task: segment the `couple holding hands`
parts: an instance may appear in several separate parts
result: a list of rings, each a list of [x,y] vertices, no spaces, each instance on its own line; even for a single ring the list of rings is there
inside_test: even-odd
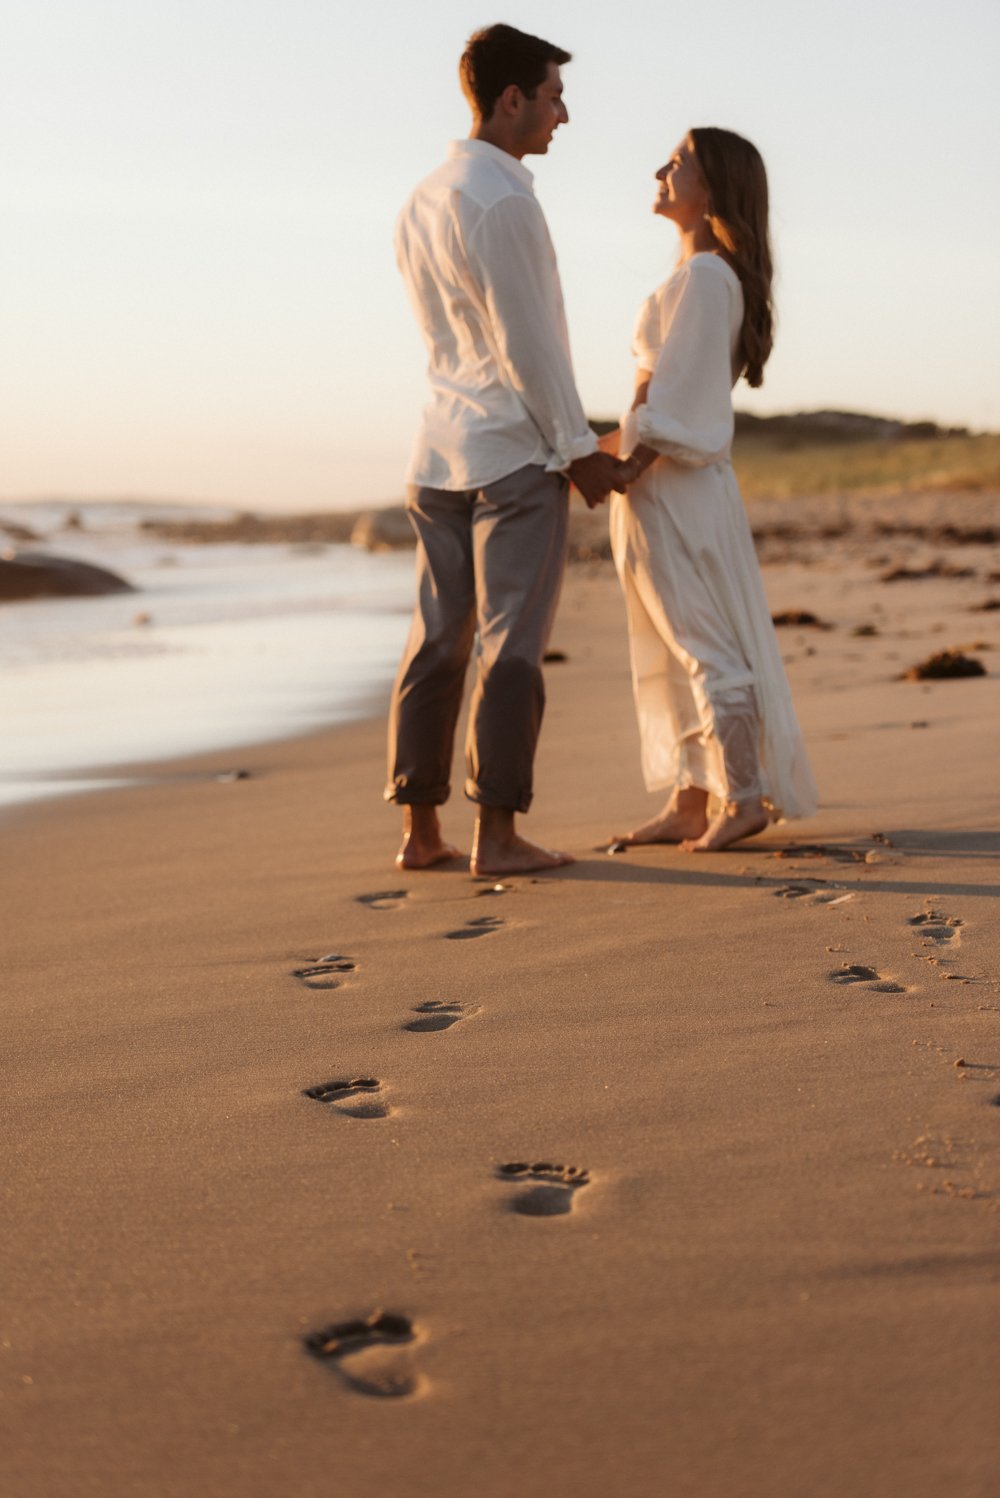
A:
[[[520,837],[514,819],[530,807],[534,756],[545,701],[541,662],[552,625],[565,561],[570,481],[592,508],[611,496],[612,552],[625,596],[644,779],[649,790],[670,788],[662,812],[620,840],[629,843],[676,843],[691,852],[716,851],[764,829],[771,819],[807,816],[816,808],[816,790],[793,708],[730,455],[734,424],[731,391],[738,377],[758,387],[773,342],[767,180],[757,149],[735,133],[713,128],[691,130],[656,174],[655,212],[674,223],[681,243],[678,264],[641,308],[635,330],[636,381],[633,402],[619,429],[598,442],[575,390],[556,256],[523,157],[545,153],[556,129],[568,121],[560,72],[568,52],[504,24],[474,33],[460,61],[460,79],[474,118],[469,139],[451,143],[445,163],[416,187],[397,221],[396,254],[429,354],[430,394],[411,463],[406,505],[417,536],[418,600],[391,702],[387,799],[403,807],[404,829],[397,865],[418,870],[461,856],[442,836],[437,809],[448,797],[454,735],[471,651],[478,637],[477,674],[468,727],[466,795],[478,806],[470,867],[474,875],[500,875],[559,867],[573,859]]]

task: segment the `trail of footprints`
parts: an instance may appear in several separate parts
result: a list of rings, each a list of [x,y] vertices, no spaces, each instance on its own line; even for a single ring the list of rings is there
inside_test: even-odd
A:
[[[378,1308],[362,1318],[342,1321],[306,1335],[303,1346],[313,1356],[332,1365],[352,1391],[371,1396],[397,1398],[415,1394],[423,1384],[412,1355],[421,1333],[407,1315]],[[497,1166],[496,1179],[514,1189],[506,1202],[510,1211],[529,1217],[561,1217],[572,1211],[577,1195],[591,1183],[585,1167],[545,1161],[514,1161]],[[383,1083],[376,1077],[341,1077],[305,1088],[303,1096],[352,1119],[380,1119],[392,1114]],[[429,1000],[415,1005],[401,1029],[419,1035],[445,1032],[480,1013],[478,1006],[443,1000]],[[908,924],[927,946],[944,953],[959,946],[964,921],[931,908],[910,918]],[[333,952],[296,969],[292,975],[309,989],[328,990],[338,988],[358,967],[352,958]],[[870,965],[846,962],[826,975],[831,983],[890,995],[909,992],[908,987]],[[854,893],[824,888],[822,879],[799,880],[774,890],[775,895],[819,905],[835,905],[854,898]],[[446,940],[470,940],[494,934],[506,924],[500,917],[486,916],[467,920],[460,928],[444,933]],[[410,894],[405,890],[392,890],[357,896],[357,902],[377,912],[402,909]],[[504,894],[514,886],[496,884],[478,894]]]
[[[965,923],[961,918],[949,915],[931,906],[932,897],[928,897],[928,908],[907,919],[907,925],[929,951],[922,954],[927,962],[942,968],[948,966],[950,958],[960,946]],[[854,901],[861,892],[816,876],[801,876],[771,889],[772,896],[789,901],[801,901],[804,906],[820,906],[829,909]],[[845,963],[827,974],[829,982],[842,986],[854,986],[878,993],[903,993],[911,991],[909,987],[869,965]],[[802,857],[820,855],[842,861],[871,861],[872,850],[865,856],[858,850],[802,845],[785,851]],[[958,973],[942,972],[941,977],[964,982],[973,981]],[[873,834],[875,842],[889,843],[885,835]]]
[[[413,1359],[413,1349],[422,1334],[407,1315],[378,1308],[361,1318],[337,1322],[306,1335],[302,1341],[308,1354],[333,1366],[352,1391],[369,1396],[397,1398],[416,1394],[423,1384]],[[591,1183],[589,1173],[584,1167],[542,1161],[505,1163],[497,1168],[497,1179],[517,1188],[507,1203],[510,1210],[526,1217],[556,1217],[570,1213],[577,1193]],[[393,1113],[382,1081],[374,1077],[340,1077],[303,1089],[303,1096],[351,1119],[381,1119]],[[479,1006],[455,1001],[429,1000],[415,1005],[400,1029],[413,1034],[441,1033],[479,1014]],[[354,960],[340,953],[329,953],[293,970],[292,976],[308,989],[327,991],[339,988],[358,967]],[[444,933],[445,940],[470,940],[494,934],[506,924],[501,917],[484,916],[468,920],[460,928]],[[377,912],[401,909],[410,895],[407,890],[388,890],[357,896],[357,902]],[[506,894],[514,885],[493,883],[477,892],[479,896]]]
[[[923,954],[925,960],[939,967],[947,965],[948,956],[960,945],[964,921],[960,918],[947,915],[936,909],[930,908],[909,918],[906,925],[920,936],[923,945],[933,951]],[[843,963],[841,967],[828,974],[829,980],[837,985],[856,985],[874,992],[887,993],[903,993],[911,991],[908,986],[868,965]],[[956,973],[942,973],[943,977],[966,982],[971,981]]]

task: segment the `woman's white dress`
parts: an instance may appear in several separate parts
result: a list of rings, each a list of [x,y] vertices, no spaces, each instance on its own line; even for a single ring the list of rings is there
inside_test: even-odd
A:
[[[634,692],[639,724],[643,773],[647,788],[700,786],[722,801],[743,800],[761,794],[775,819],[806,816],[816,810],[817,793],[783,667],[747,519],[730,460],[734,423],[731,392],[738,372],[734,367],[743,315],[743,295],[738,276],[720,256],[705,252],[685,261],[643,305],[636,324],[634,351],[640,368],[652,371],[646,403],[623,418],[620,452],[626,456],[640,442],[661,454],[624,495],[614,495],[611,513],[612,548],[626,599]]]

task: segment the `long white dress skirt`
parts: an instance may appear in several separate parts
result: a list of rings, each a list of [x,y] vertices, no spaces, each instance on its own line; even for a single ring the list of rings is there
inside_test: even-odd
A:
[[[614,495],[611,511],[611,545],[626,599],[634,693],[639,725],[643,775],[648,789],[698,784],[720,800],[740,799],[724,754],[725,723],[734,703],[746,702],[748,686],[752,689],[758,723],[759,788],[775,819],[808,816],[816,810],[817,792],[795,712],[760,574],[750,527],[730,462],[721,461],[700,467],[685,467],[667,460],[657,460],[624,496]],[[623,428],[623,451],[634,445],[627,418]]]

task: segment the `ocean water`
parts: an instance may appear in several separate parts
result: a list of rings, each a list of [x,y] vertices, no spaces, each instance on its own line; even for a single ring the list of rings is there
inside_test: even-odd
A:
[[[130,782],[140,774],[128,767],[205,751],[225,751],[360,717],[378,706],[392,680],[405,639],[414,592],[412,552],[370,554],[349,545],[185,545],[148,536],[139,527],[147,516],[178,515],[176,507],[124,503],[76,506],[83,529],[65,529],[66,506],[0,505],[0,519],[28,526],[42,538],[22,547],[96,563],[123,575],[138,591],[101,597],[0,604],[0,805]]]

